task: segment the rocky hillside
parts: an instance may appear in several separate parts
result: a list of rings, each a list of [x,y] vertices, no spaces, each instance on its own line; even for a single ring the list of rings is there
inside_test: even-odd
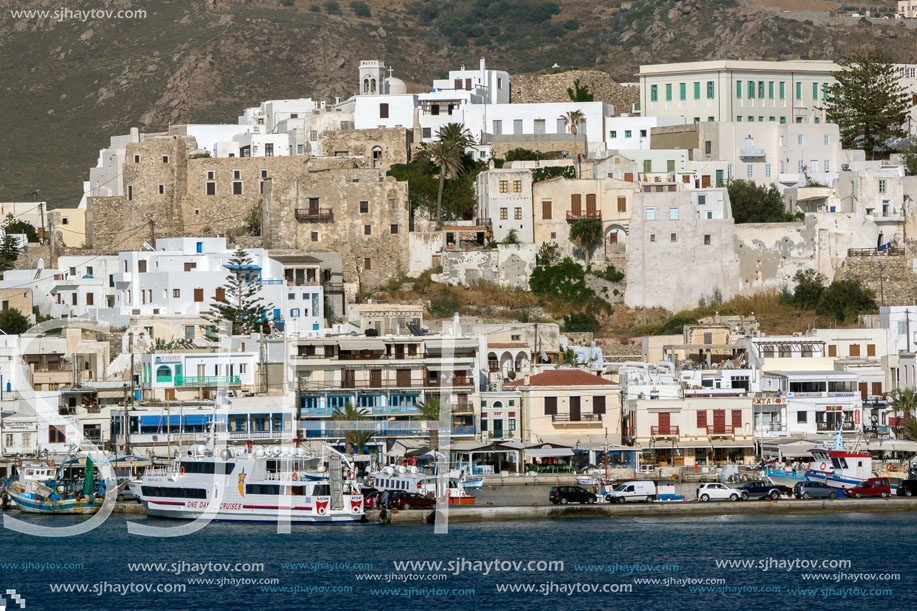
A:
[[[640,63],[722,58],[775,59],[838,57],[862,43],[880,44],[902,61],[917,62],[917,30],[898,22],[842,21],[780,12],[736,0],[391,0],[385,3],[315,0],[67,0],[68,10],[146,10],[144,18],[116,19],[97,14],[78,18],[53,13],[44,17],[11,13],[24,8],[53,11],[62,5],[56,0],[0,0],[0,126],[5,136],[0,147],[0,201],[30,199],[35,191],[53,207],[73,205],[80,199],[81,184],[109,137],[136,125],[146,130],[165,129],[170,123],[235,121],[240,109],[270,98],[310,96],[327,99],[349,96],[356,87],[356,67],[361,59],[381,58],[417,91],[458,64],[475,65],[480,57],[513,74],[542,73],[554,66],[603,71],[617,81],[631,81]],[[520,77],[517,91],[563,99],[566,86],[545,75],[534,88]],[[598,96],[622,110],[627,104],[615,97],[622,92],[603,76]]]

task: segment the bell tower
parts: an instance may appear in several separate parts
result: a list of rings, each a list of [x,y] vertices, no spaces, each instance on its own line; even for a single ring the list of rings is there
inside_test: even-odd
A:
[[[385,77],[384,72],[384,63],[379,60],[364,60],[360,62],[359,73],[359,84],[358,95],[373,95],[385,93],[384,88]]]

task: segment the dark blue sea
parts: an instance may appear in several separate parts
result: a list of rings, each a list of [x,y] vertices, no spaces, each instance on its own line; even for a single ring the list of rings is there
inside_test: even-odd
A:
[[[746,516],[590,519],[449,525],[448,534],[434,534],[433,526],[363,525],[330,526],[294,525],[290,534],[277,534],[277,525],[214,523],[194,534],[172,538],[148,538],[127,533],[127,520],[174,528],[184,523],[114,515],[90,533],[72,537],[42,538],[0,529],[0,592],[6,600],[6,609],[62,609],[230,609],[248,607],[271,609],[617,609],[704,609],[739,606],[744,609],[818,608],[915,609],[917,598],[917,513],[887,514],[828,514],[817,516]],[[43,525],[65,526],[80,523],[76,517],[34,517]]]

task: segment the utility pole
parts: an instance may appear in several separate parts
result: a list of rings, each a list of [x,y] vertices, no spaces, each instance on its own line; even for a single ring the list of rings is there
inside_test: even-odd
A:
[[[129,437],[128,424],[129,420],[128,413],[128,386],[125,382],[123,389],[124,393],[123,402],[123,417],[121,425],[124,438],[124,442],[122,447],[122,451],[125,456],[129,454],[128,450],[129,442]]]
[[[44,245],[46,230],[45,224],[44,207],[43,202],[39,202],[38,206],[39,208],[41,219],[41,238],[40,243]]]
[[[907,343],[907,347],[906,352],[910,353],[911,349],[910,342],[911,337],[910,328],[909,309],[906,308],[905,312],[906,318],[906,329],[907,337],[906,339]]]

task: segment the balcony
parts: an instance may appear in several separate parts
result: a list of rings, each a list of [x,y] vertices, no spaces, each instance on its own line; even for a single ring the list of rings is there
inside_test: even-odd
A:
[[[552,422],[558,423],[581,422],[600,422],[602,416],[598,414],[585,413],[587,414],[581,414],[574,419],[570,414],[552,414]]]
[[[768,423],[761,423],[755,426],[755,434],[764,433],[786,432],[786,428],[784,424],[780,422],[770,422]]]
[[[739,150],[739,158],[742,160],[759,159],[763,160],[766,156],[766,152],[764,148],[748,147],[744,147]]]
[[[876,248],[852,248],[848,249],[847,257],[853,257],[880,256],[902,256],[904,253],[903,249],[898,247],[890,247],[880,250]]]
[[[173,384],[177,387],[192,387],[209,386],[232,385],[241,385],[240,376],[193,376],[191,377],[176,377]]]
[[[317,208],[311,207],[309,208],[299,208],[295,209],[295,216],[297,220],[313,221],[318,220],[334,220],[334,213],[332,208]]]
[[[233,431],[228,433],[228,437],[231,439],[292,439],[293,435],[292,431],[286,430],[288,431]],[[220,436],[219,432],[217,435]]]
[[[836,423],[830,422],[816,422],[816,428],[817,432],[833,432],[836,428]],[[854,432],[856,429],[854,422],[850,421],[845,421],[842,426],[842,431],[847,432]]]
[[[706,428],[708,436],[733,436],[735,431],[735,427],[731,425],[708,425]]]
[[[671,426],[651,426],[651,437],[675,437],[679,436],[679,428],[676,424],[675,426],[669,425]]]
[[[601,211],[566,211],[566,220],[571,222],[582,219],[589,219],[602,220]]]

